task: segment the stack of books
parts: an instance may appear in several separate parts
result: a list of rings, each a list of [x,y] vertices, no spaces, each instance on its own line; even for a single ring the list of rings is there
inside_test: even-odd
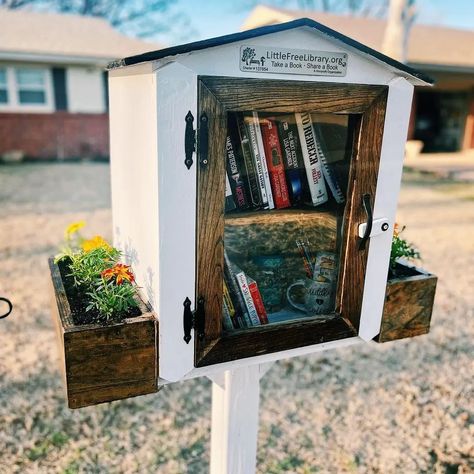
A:
[[[340,205],[345,199],[336,174],[328,159],[321,127],[313,121],[310,113],[300,113],[270,117],[259,117],[258,111],[249,113],[229,113],[228,134],[226,141],[226,212],[234,211],[283,209],[304,204],[316,206],[326,203],[330,197],[327,187],[335,201]]]

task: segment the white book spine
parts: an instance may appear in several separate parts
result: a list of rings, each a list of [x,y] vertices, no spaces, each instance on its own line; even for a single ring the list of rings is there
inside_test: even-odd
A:
[[[251,147],[256,169],[258,184],[259,182],[259,187],[262,198],[262,205],[264,209],[269,209],[267,190],[265,184],[262,161],[262,156],[259,150],[257,138],[257,131],[252,117],[246,117],[246,122],[248,129],[249,136]]]
[[[297,125],[306,172],[312,203],[315,207],[328,201],[328,196],[326,186],[324,181],[321,163],[317,153],[316,138],[312,123],[311,115],[308,113],[295,113]]]
[[[253,116],[254,124],[256,131],[257,144],[259,149],[262,164],[264,181],[267,194],[268,200],[269,209],[274,209],[275,207],[268,168],[263,141],[260,124],[259,120],[258,113],[254,111]]]
[[[260,325],[260,320],[254,303],[249,289],[247,279],[244,272],[236,273],[236,279],[238,283],[244,300],[248,310],[248,312],[252,326]]]

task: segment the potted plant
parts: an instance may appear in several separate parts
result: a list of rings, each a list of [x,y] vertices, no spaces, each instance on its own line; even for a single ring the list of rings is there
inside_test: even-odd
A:
[[[395,225],[391,251],[388,278],[380,332],[377,338],[377,342],[384,342],[421,335],[429,332],[431,318],[437,281],[436,276],[410,263],[420,259],[420,254],[413,245],[405,240],[401,235],[405,227],[399,229],[398,225]]]
[[[69,408],[77,408],[157,391],[157,321],[154,315],[140,298],[132,269],[120,261],[122,253],[99,236],[84,240],[80,233],[85,224],[81,221],[72,224],[66,229],[64,247],[59,255],[49,260],[53,293],[53,317],[58,335]]]

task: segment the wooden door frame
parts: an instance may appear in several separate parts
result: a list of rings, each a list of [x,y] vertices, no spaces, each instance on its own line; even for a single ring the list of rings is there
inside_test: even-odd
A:
[[[204,76],[198,76],[198,117],[207,113],[209,135],[208,164],[199,166],[197,177],[196,298],[203,297],[205,304],[205,329],[203,338],[195,337],[195,366],[199,367],[356,336],[359,326],[368,249],[358,250],[358,224],[367,221],[361,198],[365,194],[370,194],[373,208],[378,173],[388,92],[388,86],[291,81]],[[276,325],[260,326],[227,333],[222,332],[222,302],[224,246],[225,143],[227,130],[227,112],[232,111],[246,111],[251,110],[266,112],[301,112],[359,114],[354,140],[342,234],[342,243],[337,308],[342,317],[321,321],[312,319],[292,321]]]

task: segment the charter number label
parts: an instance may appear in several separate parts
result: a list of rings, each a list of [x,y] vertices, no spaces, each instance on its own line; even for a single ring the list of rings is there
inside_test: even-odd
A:
[[[240,70],[246,72],[259,72],[289,74],[319,75],[330,76],[345,76],[346,72],[348,58],[346,53],[327,52],[258,46],[242,45],[240,51]]]

